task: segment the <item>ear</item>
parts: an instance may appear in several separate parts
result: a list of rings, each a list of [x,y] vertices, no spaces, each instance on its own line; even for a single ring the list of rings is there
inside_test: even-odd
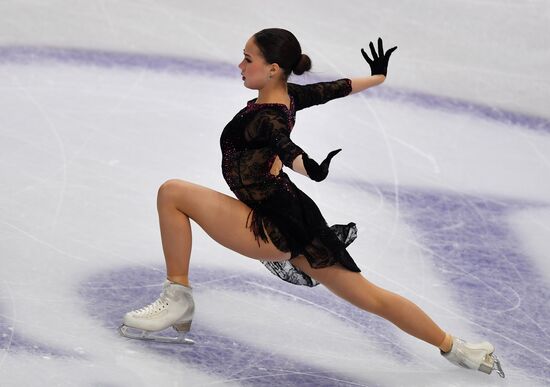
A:
[[[283,71],[277,63],[274,63],[270,65],[270,67],[269,71],[271,75],[275,75],[276,74],[280,71]]]

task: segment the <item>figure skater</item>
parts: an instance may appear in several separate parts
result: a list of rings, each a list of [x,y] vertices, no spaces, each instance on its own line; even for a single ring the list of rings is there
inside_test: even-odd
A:
[[[296,111],[359,92],[385,82],[389,57],[397,46],[384,52],[382,40],[378,38],[378,52],[371,41],[369,45],[372,58],[361,48],[362,55],[371,68],[371,76],[301,85],[286,82],[291,73],[300,75],[312,68],[310,58],[301,52],[301,46],[293,34],[285,29],[271,28],[257,32],[245,44],[243,61],[238,65],[245,87],[258,91],[258,97],[252,100],[232,118],[221,134],[222,172],[227,183],[237,198],[186,181],[173,179],[162,184],[158,191],[157,204],[167,275],[160,298],[151,304],[126,314],[120,331],[125,337],[183,343],[193,343],[185,335],[190,329],[194,311],[194,303],[188,275],[192,240],[190,219],[197,223],[218,243],[245,256],[261,261],[272,273],[291,283],[309,286],[322,284],[339,297],[364,310],[382,317],[409,334],[436,347],[445,358],[454,364],[490,374],[494,368],[500,376],[505,377],[491,343],[470,344],[445,332],[417,306],[405,298],[372,284],[362,274],[345,247],[355,239],[356,227],[354,223],[329,227],[315,203],[293,184],[283,169],[283,165],[318,182],[326,178],[331,160],[341,149],[334,150],[319,164],[290,139],[290,134],[295,122]],[[170,327],[179,332],[177,338],[154,334]]]

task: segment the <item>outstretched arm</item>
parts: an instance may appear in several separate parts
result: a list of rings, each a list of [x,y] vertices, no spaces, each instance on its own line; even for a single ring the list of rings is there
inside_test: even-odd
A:
[[[384,82],[386,76],[380,74],[376,75],[358,78],[351,78],[352,90],[350,94],[358,93],[368,88],[376,86]]]
[[[372,59],[367,54],[364,49],[361,49],[361,53],[371,68],[371,76],[351,79],[352,85],[352,90],[350,94],[359,92],[371,87],[376,86],[384,82],[387,74],[387,69],[390,56],[397,48],[397,46],[390,48],[388,51],[384,52],[382,39],[378,37],[378,52],[375,50],[373,42],[369,43]]]
[[[370,41],[371,59],[362,48],[361,52],[371,69],[371,76],[355,78],[351,79],[345,78],[329,82],[320,82],[306,85],[302,85],[291,83],[287,84],[289,93],[294,99],[296,111],[306,108],[317,105],[323,104],[331,100],[344,97],[350,94],[356,93],[380,84],[385,80],[387,72],[388,62],[391,54],[398,47],[394,47],[384,52],[381,39],[379,37],[378,42],[378,53],[375,51],[373,43]]]

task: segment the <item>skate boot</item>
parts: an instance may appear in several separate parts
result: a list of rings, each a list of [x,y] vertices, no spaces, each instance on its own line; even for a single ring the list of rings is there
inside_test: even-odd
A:
[[[142,308],[129,312],[125,314],[123,324],[118,328],[121,335],[129,338],[162,342],[189,344],[195,343],[186,336],[190,329],[194,311],[194,303],[192,293],[192,288],[170,282],[166,280],[163,285],[163,290],[158,299],[151,304]],[[157,333],[164,330],[170,326],[178,332],[177,337],[167,335]]]
[[[478,343],[476,344],[468,343],[461,339],[453,337],[452,350],[446,353],[441,352],[442,356],[452,363],[459,366],[469,369],[476,370],[489,374],[494,370],[503,378],[505,377],[504,373],[501,367],[500,362],[497,357],[493,354],[494,350],[494,346],[487,342]]]

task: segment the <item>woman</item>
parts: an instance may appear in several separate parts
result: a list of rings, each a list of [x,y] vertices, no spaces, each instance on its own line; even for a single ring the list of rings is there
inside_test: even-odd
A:
[[[292,183],[282,169],[283,165],[316,181],[321,181],[326,178],[331,160],[340,150],[331,151],[320,165],[290,139],[296,111],[364,90],[382,83],[385,79],[390,56],[397,46],[384,53],[382,39],[378,38],[378,53],[370,42],[371,58],[361,50],[371,69],[371,77],[345,79],[302,86],[286,82],[292,72],[298,76],[311,68],[309,56],[302,54],[299,42],[290,31],[275,28],[263,30],[255,34],[246,42],[243,61],[239,65],[245,87],[258,91],[258,97],[250,101],[225,127],[220,138],[223,176],[238,199],[186,181],[169,180],[160,187],[157,201],[162,241],[168,275],[160,298],[146,307],[127,313],[120,331],[125,337],[191,343],[184,335],[190,330],[194,309],[194,304],[188,276],[191,247],[190,219],[194,220],[217,242],[243,255],[262,261],[272,272],[288,282],[310,286],[321,283],[337,295],[358,307],[387,319],[406,332],[439,348],[444,357],[455,364],[489,373],[495,368],[504,377],[491,343],[470,344],[453,337],[439,328],[421,309],[407,299],[378,287],[366,280],[345,248],[356,238],[355,224],[328,226],[315,203]],[[180,333],[178,338],[170,338],[153,334],[171,326]],[[132,333],[131,329],[141,330],[139,334]]]

